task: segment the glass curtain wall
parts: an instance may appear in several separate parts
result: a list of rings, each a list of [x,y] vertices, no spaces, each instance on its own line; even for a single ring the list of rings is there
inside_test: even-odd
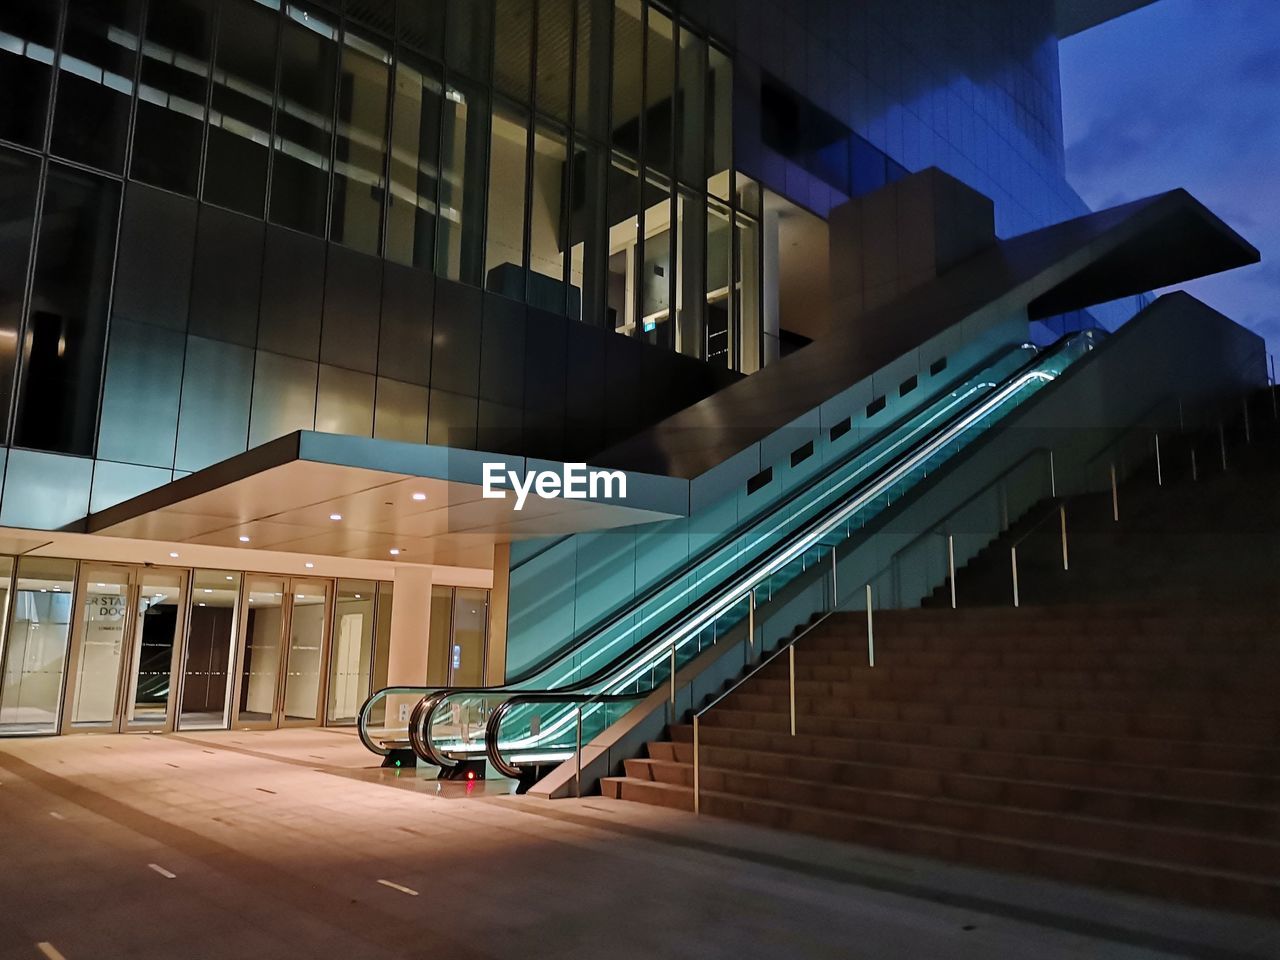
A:
[[[482,589],[441,586],[433,586],[431,599],[427,675],[426,684],[437,686],[480,686],[484,684],[488,636],[488,610],[490,591]]]
[[[0,734],[27,733],[53,733],[57,731],[64,675],[74,608],[74,587],[77,561],[24,557],[18,560],[10,602],[7,576],[4,600],[8,608],[7,627],[3,640],[3,663],[0,678]],[[12,558],[0,560],[0,572],[12,568]]]

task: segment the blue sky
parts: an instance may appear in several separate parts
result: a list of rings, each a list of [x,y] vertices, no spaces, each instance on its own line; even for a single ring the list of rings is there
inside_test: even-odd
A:
[[[1269,350],[1280,355],[1280,0],[1159,0],[1153,5],[1062,42],[1060,49],[1068,178],[1087,203],[1096,208],[1183,186],[1262,251],[1262,264],[1186,284],[1183,289],[1268,338]]]

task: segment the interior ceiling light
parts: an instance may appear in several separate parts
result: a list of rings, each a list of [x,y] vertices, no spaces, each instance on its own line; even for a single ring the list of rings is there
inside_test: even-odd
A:
[[[169,557],[173,559],[177,559],[180,555],[176,552],[170,552]]]
[[[246,535],[239,536],[239,541],[243,543],[249,543],[251,538]]]
[[[309,569],[313,569],[315,565],[314,564],[313,562],[306,562],[305,564],[305,568]]]
[[[329,519],[333,521],[341,521],[343,518],[341,514],[337,513],[334,513],[330,515]]]
[[[416,492],[412,494],[412,499],[419,502],[427,500],[427,494],[420,492]]]
[[[389,552],[391,556],[398,556],[401,554],[401,550],[398,548],[391,548]]]

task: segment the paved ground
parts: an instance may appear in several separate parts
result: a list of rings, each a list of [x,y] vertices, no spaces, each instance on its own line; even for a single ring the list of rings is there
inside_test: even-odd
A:
[[[350,734],[315,730],[168,736],[112,736],[0,741],[0,958],[237,958],[564,958],[851,958],[1280,957],[1280,925],[951,867],[599,798],[552,803],[508,796],[502,783],[441,785],[413,771],[379,771]]]

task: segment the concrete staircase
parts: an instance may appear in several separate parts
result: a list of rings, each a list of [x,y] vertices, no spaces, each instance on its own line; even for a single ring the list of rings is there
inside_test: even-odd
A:
[[[863,614],[834,615],[796,645],[797,736],[790,736],[787,659],[779,657],[732,693],[700,721],[700,804],[703,813],[921,855],[1252,912],[1280,913],[1280,606],[1276,602],[1280,553],[1280,447],[1272,441],[1231,457],[1232,472],[1168,479],[1164,488],[1142,474],[1122,489],[1122,523],[1112,521],[1109,495],[1072,501],[1072,572],[1062,574],[1056,524],[1035,550],[1024,540],[1023,592],[1035,605],[1009,606],[1008,541],[1021,534],[1016,528],[962,571],[957,582],[971,605],[952,610],[946,588],[925,609],[876,613],[876,667],[868,667]],[[626,761],[625,775],[601,781],[605,796],[693,810],[693,728],[675,725],[667,742],[649,743],[647,758]]]

